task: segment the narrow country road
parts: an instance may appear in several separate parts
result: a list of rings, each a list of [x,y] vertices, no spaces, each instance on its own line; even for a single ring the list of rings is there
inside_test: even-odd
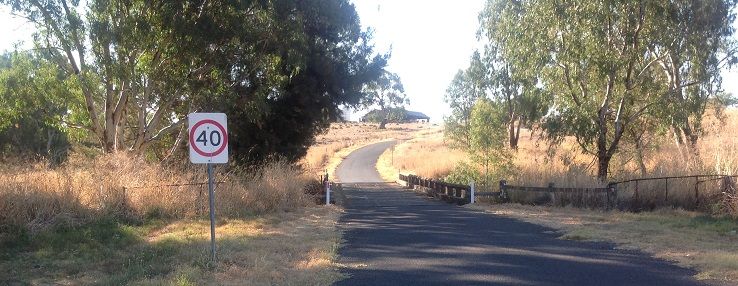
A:
[[[357,150],[348,155],[339,165],[336,170],[336,174],[338,181],[345,183],[374,182],[384,182],[377,171],[375,166],[380,155],[388,148],[396,144],[396,141],[385,141],[379,143],[368,145]]]
[[[701,285],[691,277],[694,271],[678,267],[635,251],[614,250],[612,244],[574,241],[558,239],[554,230],[508,218],[493,215],[429,199],[390,183],[381,183],[375,168],[377,157],[395,142],[382,142],[358,149],[346,158],[338,168],[337,177],[345,185],[339,201],[346,210],[339,223],[346,242],[339,251],[340,260],[348,277],[335,285]]]

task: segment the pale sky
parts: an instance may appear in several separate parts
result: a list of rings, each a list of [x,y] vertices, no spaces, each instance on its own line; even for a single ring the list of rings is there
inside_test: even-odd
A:
[[[456,72],[468,66],[470,56],[475,49],[481,49],[482,45],[477,41],[476,33],[479,26],[478,15],[484,5],[484,0],[445,1],[406,0],[400,1],[368,0],[352,0],[356,7],[363,27],[373,29],[375,46],[378,52],[392,51],[388,70],[396,73],[400,76],[410,101],[409,110],[424,112],[430,116],[432,122],[441,122],[443,116],[449,114],[449,108],[443,100],[444,93]],[[15,42],[22,42],[20,48],[30,48],[33,26],[26,23],[23,19],[11,16],[8,8],[0,5],[0,51],[12,50]],[[738,95],[738,71],[723,71],[723,88],[728,92]],[[358,115],[354,114],[351,119],[357,119]]]
[[[479,25],[478,16],[484,5],[483,0],[465,1],[424,1],[420,0],[408,1],[354,0],[363,27],[373,29],[376,49],[383,52],[391,50],[391,56],[387,70],[399,74],[410,101],[409,110],[422,112],[430,116],[432,122],[441,122],[442,116],[448,114],[449,109],[443,100],[444,93],[457,71],[466,67],[474,50],[483,47],[477,42],[476,33]]]

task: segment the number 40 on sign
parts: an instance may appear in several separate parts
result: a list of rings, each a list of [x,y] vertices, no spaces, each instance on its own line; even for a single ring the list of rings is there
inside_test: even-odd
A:
[[[215,164],[228,162],[228,139],[226,115],[223,113],[192,113],[188,115],[189,130],[190,162],[197,164]]]

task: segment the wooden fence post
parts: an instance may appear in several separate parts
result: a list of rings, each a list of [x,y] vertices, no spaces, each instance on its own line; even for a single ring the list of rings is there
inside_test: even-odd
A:
[[[507,191],[506,188],[506,181],[504,180],[500,180],[499,185],[500,191],[500,195],[502,199],[507,199],[508,197]]]
[[[695,209],[697,209],[699,205],[699,178],[697,177],[695,177],[695,183],[694,187],[695,195]]]
[[[667,202],[668,202],[668,178],[666,178],[665,181],[665,196],[664,201]]]
[[[639,205],[639,182],[637,179],[635,182],[634,200],[636,205]]]

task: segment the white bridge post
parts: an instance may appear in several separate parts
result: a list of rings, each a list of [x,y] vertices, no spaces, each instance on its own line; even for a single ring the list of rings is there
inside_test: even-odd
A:
[[[330,186],[330,182],[328,181],[325,182],[326,194],[326,205],[330,205],[330,195],[331,191]]]
[[[470,183],[470,203],[473,204],[475,203],[475,184],[473,180]]]

